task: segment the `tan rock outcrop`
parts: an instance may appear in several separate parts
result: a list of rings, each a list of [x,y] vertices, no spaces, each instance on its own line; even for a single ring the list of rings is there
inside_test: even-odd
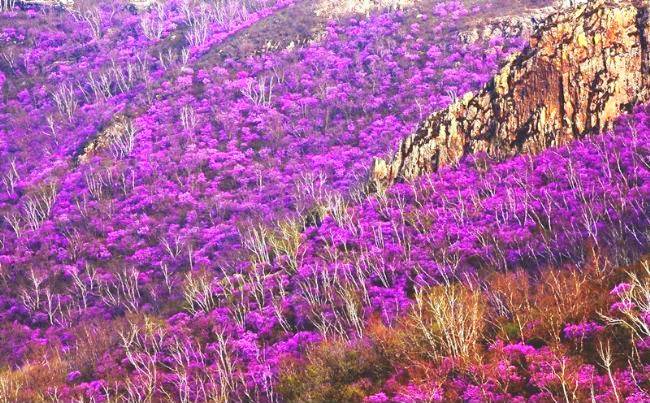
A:
[[[85,144],[75,156],[74,161],[81,164],[88,163],[92,158],[100,152],[106,150],[113,151],[114,154],[125,153],[133,141],[135,134],[135,130],[131,121],[126,116],[118,116],[93,138]]]
[[[509,60],[494,78],[476,94],[469,93],[446,109],[434,113],[411,135],[403,140],[394,156],[387,160],[375,159],[371,173],[371,182],[378,188],[387,186],[397,180],[410,179],[424,173],[435,171],[441,166],[455,163],[469,153],[484,151],[493,156],[501,158],[524,152],[534,153],[551,146],[560,145],[589,134],[610,129],[616,117],[636,104],[650,100],[650,23],[648,18],[650,5],[648,0],[597,0],[550,16],[532,36],[529,47]]]

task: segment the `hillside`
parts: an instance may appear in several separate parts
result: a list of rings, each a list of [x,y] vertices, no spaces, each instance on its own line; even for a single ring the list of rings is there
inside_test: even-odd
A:
[[[650,186],[648,80],[648,5],[642,1],[553,2],[544,0],[363,0],[211,0],[38,2],[0,0],[0,401],[221,402],[649,401],[650,318],[648,245]]]
[[[570,12],[554,14],[539,27],[530,41],[530,46],[504,65],[496,76],[475,95],[468,93],[444,110],[435,112],[410,136],[401,143],[395,156],[390,161],[376,160],[373,169],[373,180],[379,186],[387,186],[396,179],[408,179],[458,161],[469,153],[486,152],[495,157],[506,157],[524,152],[535,153],[551,146],[558,146],[587,135],[611,130],[614,120],[637,104],[648,101],[650,82],[647,77],[650,66],[648,47],[650,40],[650,26],[646,8],[629,1],[597,1],[587,3]]]

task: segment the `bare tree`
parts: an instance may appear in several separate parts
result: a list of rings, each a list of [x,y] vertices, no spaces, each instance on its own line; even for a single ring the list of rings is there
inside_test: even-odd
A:
[[[54,101],[61,115],[65,116],[70,122],[78,106],[78,103],[72,85],[66,84],[61,84],[54,93],[53,96]]]
[[[13,10],[12,9],[15,7],[16,3],[16,0],[0,0],[0,12]]]
[[[269,106],[271,104],[274,84],[274,76],[268,79],[264,77],[261,77],[256,80],[254,79],[250,79],[245,89],[244,87],[241,91],[243,95],[257,105]]]
[[[136,130],[130,119],[121,124],[117,125],[111,139],[110,150],[114,158],[119,159],[126,157],[134,150]]]
[[[217,305],[217,300],[212,290],[211,279],[206,275],[197,275],[190,272],[186,277],[183,289],[183,293],[187,308],[191,314],[195,314],[200,311],[207,312],[205,313],[212,311]]]
[[[82,18],[88,25],[94,39],[100,39],[102,36],[102,26],[101,15],[100,10],[96,7],[92,7],[88,9],[81,12]]]
[[[205,3],[200,3],[196,5],[190,2],[184,2],[181,7],[181,10],[184,16],[187,27],[185,34],[185,36],[190,46],[201,46],[207,39],[209,31],[209,27],[211,20],[211,7]]]
[[[5,189],[10,196],[13,193],[16,185],[19,180],[20,180],[20,176],[17,171],[15,158],[10,161],[8,170],[2,178],[2,182],[4,183]]]
[[[24,216],[27,223],[32,230],[37,230],[44,221],[48,219],[57,196],[58,191],[55,183],[49,183],[41,188],[40,190],[33,195],[27,197],[23,206]]]

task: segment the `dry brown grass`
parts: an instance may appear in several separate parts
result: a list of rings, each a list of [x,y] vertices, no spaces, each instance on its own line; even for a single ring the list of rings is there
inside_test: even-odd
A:
[[[66,363],[58,356],[38,361],[29,362],[15,370],[5,370],[0,373],[0,402],[41,402],[50,401],[56,394],[56,387],[64,385],[68,367]]]
[[[610,374],[631,364],[624,357],[631,357],[637,365],[644,359],[629,353],[639,326],[628,332],[627,322],[610,323],[606,331],[587,341],[568,340],[562,333],[566,325],[588,321],[605,322],[600,313],[608,311],[613,299],[609,292],[613,286],[629,278],[635,283],[633,290],[637,306],[647,294],[648,257],[629,267],[613,267],[595,258],[579,270],[563,268],[548,268],[538,275],[531,275],[523,271],[492,274],[478,286],[458,283],[440,285],[426,289],[417,290],[415,300],[409,314],[390,327],[377,319],[371,320],[365,328],[363,341],[336,342],[331,340],[313,348],[304,362],[293,361],[291,369],[283,372],[281,391],[295,397],[298,390],[309,401],[327,401],[333,390],[355,393],[346,397],[353,401],[374,388],[358,387],[369,384],[362,365],[382,365],[386,371],[374,374],[372,386],[383,376],[388,379],[388,368],[404,369],[410,382],[445,379],[453,372],[498,380],[499,362],[504,357],[491,349],[497,339],[511,344],[521,342],[538,347],[547,346],[550,356],[561,357],[553,371],[554,381],[549,384],[549,392],[571,401],[586,399],[587,395],[576,394],[578,367],[584,363],[590,363]],[[526,382],[500,385],[501,390],[526,394]],[[460,397],[445,396],[452,400]],[[629,321],[634,327],[637,322]]]
[[[307,353],[307,364],[296,362],[292,363],[288,362],[281,376],[279,388],[279,392],[287,402],[361,402],[364,397],[376,391],[378,381],[382,381],[390,372],[391,364],[380,352],[376,347],[371,344],[360,341],[347,342],[340,340],[329,340]]]

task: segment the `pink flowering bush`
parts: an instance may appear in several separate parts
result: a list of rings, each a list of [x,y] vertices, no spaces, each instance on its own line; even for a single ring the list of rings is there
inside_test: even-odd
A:
[[[593,337],[604,330],[603,326],[597,323],[593,322],[582,322],[584,323],[572,324],[567,324],[564,329],[564,337],[571,339],[581,339]]]
[[[647,273],[633,264],[648,254],[648,145],[650,108],[640,106],[619,122],[615,131],[531,156],[496,162],[480,154],[412,183],[400,183],[383,193],[368,193],[366,177],[372,156],[384,154],[429,114],[486,83],[506,57],[526,45],[524,39],[498,37],[466,43],[457,34],[490,7],[443,0],[411,10],[391,10],[328,21],[302,45],[230,56],[220,50],[280,15],[299,3],[289,0],[196,2],[171,0],[139,10],[127,2],[78,1],[70,10],[25,5],[0,13],[0,350],[0,398],[10,401],[292,401],[450,401],[646,398],[648,337]],[[443,336],[434,330],[447,326],[463,332]]]

